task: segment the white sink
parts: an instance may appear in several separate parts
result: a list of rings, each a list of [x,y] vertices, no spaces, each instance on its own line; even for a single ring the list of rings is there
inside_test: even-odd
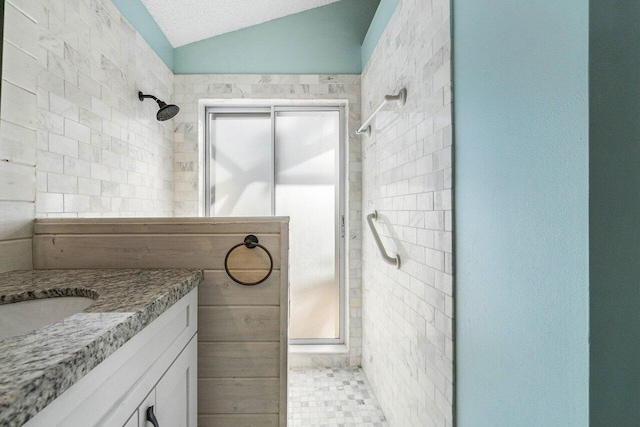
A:
[[[55,323],[82,311],[91,305],[96,300],[86,297],[56,297],[38,299],[6,304],[0,304],[0,341],[10,337],[22,335],[28,333],[45,326]]]

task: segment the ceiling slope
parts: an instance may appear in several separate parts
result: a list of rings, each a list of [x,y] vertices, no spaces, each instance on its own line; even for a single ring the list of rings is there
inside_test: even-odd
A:
[[[330,4],[339,0],[191,0],[141,0],[174,48],[212,37],[249,27],[283,17]]]

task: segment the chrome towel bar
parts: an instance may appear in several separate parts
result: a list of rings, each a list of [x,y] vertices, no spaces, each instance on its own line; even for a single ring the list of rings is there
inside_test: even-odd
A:
[[[372,129],[370,124],[373,119],[382,109],[385,105],[391,102],[396,102],[400,108],[402,106],[405,104],[407,96],[407,90],[403,88],[395,95],[386,95],[383,100],[383,101],[370,116],[361,126],[356,133],[359,134],[366,134],[367,136],[371,136]]]
[[[376,244],[384,261],[389,264],[394,265],[399,269],[401,264],[400,261],[400,256],[397,254],[393,257],[389,255],[384,247],[382,242],[374,225],[372,220],[377,220],[378,216],[377,211],[375,211],[367,215],[366,219],[373,236]]]

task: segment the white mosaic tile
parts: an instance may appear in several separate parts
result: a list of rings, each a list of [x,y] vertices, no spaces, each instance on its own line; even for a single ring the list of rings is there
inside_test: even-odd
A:
[[[335,369],[329,368],[294,370],[289,371],[289,388],[288,415],[290,427],[301,426],[379,427],[384,427],[388,425],[385,417],[362,370],[357,367]]]

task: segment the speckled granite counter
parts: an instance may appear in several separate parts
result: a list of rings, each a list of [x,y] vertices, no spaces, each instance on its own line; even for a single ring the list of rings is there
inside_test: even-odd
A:
[[[129,269],[125,270],[51,270],[19,271],[0,274],[0,304],[43,298],[63,296],[86,296],[97,300],[82,312],[28,334],[10,338],[0,341],[0,426],[22,425],[70,387],[200,283],[204,277],[201,270],[189,269],[148,270]]]

